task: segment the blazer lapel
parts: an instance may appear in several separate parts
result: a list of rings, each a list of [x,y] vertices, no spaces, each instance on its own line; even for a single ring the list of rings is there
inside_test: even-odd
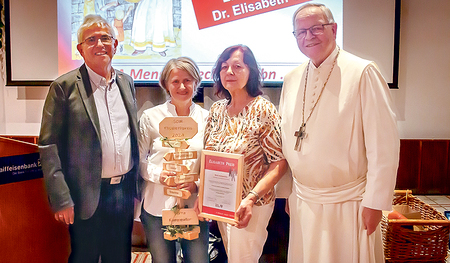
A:
[[[84,63],[79,69],[79,79],[77,85],[79,91],[87,113],[94,127],[98,137],[101,141],[101,137],[99,120],[92,89],[88,73]]]

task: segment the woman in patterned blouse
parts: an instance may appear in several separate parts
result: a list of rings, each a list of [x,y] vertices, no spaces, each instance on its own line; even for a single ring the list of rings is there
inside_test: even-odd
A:
[[[242,200],[236,213],[239,219],[235,226],[222,222],[217,222],[221,233],[227,253],[229,263],[240,262],[258,262],[262,252],[267,236],[266,228],[274,208],[274,186],[283,175],[287,168],[287,164],[281,150],[280,123],[280,117],[275,107],[272,103],[260,96],[262,92],[261,74],[253,53],[246,45],[237,45],[226,48],[217,61],[213,70],[213,76],[217,95],[223,99],[214,103],[211,107],[204,134],[204,149],[222,152],[243,154],[244,158],[244,168]]]

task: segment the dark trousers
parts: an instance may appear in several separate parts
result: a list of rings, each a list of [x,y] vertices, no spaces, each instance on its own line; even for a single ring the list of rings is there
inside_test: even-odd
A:
[[[125,179],[119,184],[110,184],[107,179],[102,179],[100,199],[97,209],[92,217],[86,220],[81,220],[75,216],[75,220],[74,224],[69,226],[69,231],[71,239],[71,253],[69,259],[69,263],[98,263],[100,257],[102,263],[129,263],[131,260],[131,237],[133,222],[134,205],[132,191],[132,182],[127,182],[128,180],[133,181],[130,175],[129,178]]]

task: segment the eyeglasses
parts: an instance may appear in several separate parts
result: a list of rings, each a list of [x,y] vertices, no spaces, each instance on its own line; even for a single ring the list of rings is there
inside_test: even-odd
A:
[[[112,36],[108,35],[103,35],[99,37],[94,36],[86,38],[85,40],[80,43],[80,44],[85,43],[89,46],[93,46],[97,44],[99,39],[102,43],[103,44],[110,44],[112,43],[114,38]]]
[[[329,23],[327,24],[316,25],[306,29],[302,29],[298,30],[292,32],[294,36],[298,39],[301,39],[305,37],[307,33],[307,31],[310,31],[311,34],[315,36],[320,35],[322,35],[324,31],[324,26],[331,25],[335,23]]]

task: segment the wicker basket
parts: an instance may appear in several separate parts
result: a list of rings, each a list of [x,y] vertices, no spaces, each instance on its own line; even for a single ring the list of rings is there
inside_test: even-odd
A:
[[[411,208],[420,212],[421,216],[421,220],[395,219],[388,220],[384,215],[381,222],[381,227],[383,234],[383,239],[384,251],[386,262],[445,262],[448,252],[450,221],[441,213],[411,194],[411,191],[396,191],[393,201],[393,205],[402,204],[406,204]],[[424,230],[416,231],[411,229],[413,225],[420,226]]]

